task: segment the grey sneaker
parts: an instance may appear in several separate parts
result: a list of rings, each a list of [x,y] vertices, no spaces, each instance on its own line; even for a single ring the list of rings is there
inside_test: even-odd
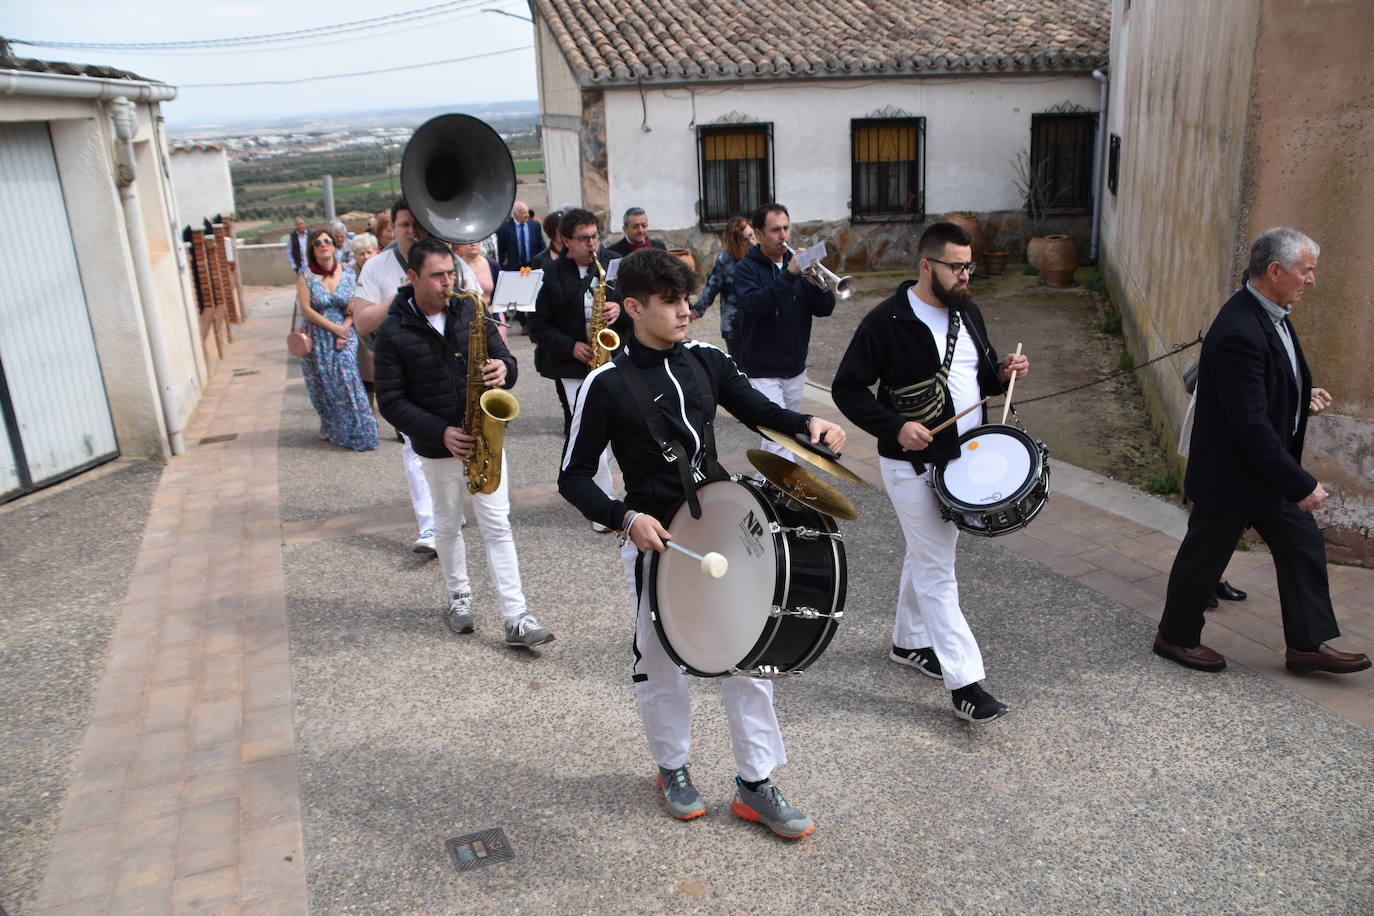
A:
[[[751,791],[743,782],[741,778],[736,776],[736,792],[731,806],[733,814],[747,821],[762,823],[777,835],[787,838],[798,838],[806,836],[816,828],[816,822],[802,812],[788,804],[775,784],[769,779],[760,786],[757,792]]]
[[[673,817],[684,820],[690,820],[705,814],[706,808],[685,766],[675,769],[667,769],[660,766],[658,770],[658,786],[662,790],[668,811]]]
[[[451,594],[449,606],[444,615],[445,622],[453,632],[460,634],[468,634],[474,632],[475,620],[471,609],[472,601],[470,592]]]
[[[507,645],[533,648],[554,640],[555,636],[551,631],[544,627],[532,615],[526,614],[512,622],[508,620],[505,624],[505,641]]]

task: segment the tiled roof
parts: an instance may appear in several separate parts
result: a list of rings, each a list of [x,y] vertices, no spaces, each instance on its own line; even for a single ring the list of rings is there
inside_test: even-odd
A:
[[[15,70],[24,72],[43,73],[110,79],[125,79],[134,81],[158,83],[133,73],[108,66],[46,61],[36,59],[15,57],[7,54],[0,54],[0,70]]]
[[[1110,0],[715,0],[533,0],[538,18],[547,23],[581,86],[660,81],[819,78],[851,76],[1086,71],[1107,63],[1110,32]]]

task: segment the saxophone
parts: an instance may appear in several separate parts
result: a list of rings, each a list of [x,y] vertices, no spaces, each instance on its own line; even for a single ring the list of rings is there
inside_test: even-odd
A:
[[[470,493],[493,493],[500,483],[505,425],[519,414],[518,400],[509,392],[499,389],[486,389],[482,372],[488,357],[486,333],[487,315],[480,293],[449,291],[450,300],[470,300],[474,307],[469,336],[466,402],[464,424],[465,431],[475,439],[474,452],[466,463],[467,487]]]
[[[606,300],[606,274],[598,255],[593,255],[592,262],[598,274],[598,282],[593,295],[593,302],[587,342],[591,347],[593,352],[588,369],[595,369],[607,362],[611,355],[620,348],[620,337],[616,332],[608,327],[603,317],[603,310]]]

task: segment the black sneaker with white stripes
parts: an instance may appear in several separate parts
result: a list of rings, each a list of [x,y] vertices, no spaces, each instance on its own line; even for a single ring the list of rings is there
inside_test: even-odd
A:
[[[930,678],[939,679],[943,677],[941,666],[933,648],[928,647],[924,648],[906,649],[893,644],[889,657],[891,661],[914,668]]]
[[[1009,708],[986,692],[977,682],[951,691],[952,700],[956,716],[967,721],[977,724],[989,722],[1008,713]]]

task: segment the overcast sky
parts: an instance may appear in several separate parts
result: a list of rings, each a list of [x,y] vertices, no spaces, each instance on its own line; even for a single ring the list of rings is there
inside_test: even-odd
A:
[[[380,110],[450,104],[457,110],[471,102],[531,100],[537,98],[535,60],[533,49],[393,73],[319,80],[291,85],[191,89],[188,84],[297,79],[457,58],[532,45],[532,24],[480,9],[488,6],[529,18],[528,4],[519,0],[464,0],[463,11],[331,38],[329,44],[287,43],[274,50],[158,53],[14,45],[15,56],[114,66],[179,87],[177,99],[162,104],[170,127],[207,122],[357,110]],[[362,20],[436,5],[443,0],[398,0],[392,3],[358,0],[308,4],[282,0],[214,0],[210,3],[143,0],[0,0],[0,34],[11,39],[115,43],[184,41],[258,35]]]

